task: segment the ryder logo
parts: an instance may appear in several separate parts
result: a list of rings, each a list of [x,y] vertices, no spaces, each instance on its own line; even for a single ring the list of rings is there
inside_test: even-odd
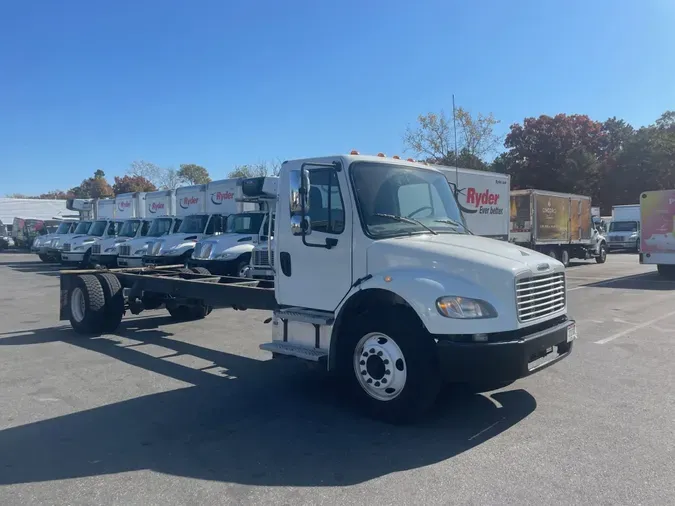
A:
[[[162,202],[152,202],[148,207],[148,212],[154,214],[165,209],[165,204]]]
[[[222,205],[222,203],[226,200],[230,200],[234,198],[234,193],[232,192],[226,191],[224,192],[216,192],[211,194],[211,200],[213,204],[218,205]]]
[[[189,209],[190,207],[195,205],[199,203],[199,198],[197,197],[183,197],[183,198],[179,200],[179,204],[182,209]]]
[[[458,190],[457,194],[465,195],[466,206],[458,205],[463,213],[474,214],[479,212],[482,214],[501,214],[504,212],[500,208],[494,207],[490,208],[485,206],[498,206],[500,195],[492,192],[488,189],[480,191],[473,187]]]
[[[131,205],[131,201],[119,201],[117,207],[120,212],[124,212],[130,209],[132,204]]]

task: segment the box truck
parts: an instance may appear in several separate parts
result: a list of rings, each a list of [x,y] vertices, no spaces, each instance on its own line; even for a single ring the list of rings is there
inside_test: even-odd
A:
[[[145,219],[151,221],[150,227],[144,235],[139,235],[135,238],[126,241],[118,246],[117,266],[122,267],[139,267],[143,265],[142,260],[149,243],[153,240],[173,233],[177,233],[183,218],[176,217],[176,190],[165,190],[146,193],[145,204]]]
[[[531,189],[511,191],[510,200],[510,241],[520,245],[546,254],[561,261],[567,267],[572,258],[586,259],[595,258],[597,263],[605,263],[607,253],[607,244],[605,238],[592,223],[590,197]]]
[[[480,389],[500,386],[539,372],[571,355],[577,335],[575,322],[567,315],[565,267],[555,259],[510,243],[470,234],[462,223],[461,212],[443,173],[424,164],[383,157],[353,154],[287,161],[281,165],[275,210],[274,253],[275,276],[273,282],[205,274],[177,265],[107,271],[72,271],[60,273],[60,320],[68,320],[77,333],[98,335],[115,330],[127,309],[136,315],[148,307],[165,307],[175,320],[200,320],[216,308],[269,310],[270,341],[259,346],[274,358],[293,358],[320,365],[343,383],[350,399],[375,418],[394,423],[413,422],[433,407],[444,382],[474,383]],[[246,189],[259,190],[262,185],[246,185]],[[315,189],[332,199],[319,199]],[[226,339],[232,328],[221,330]]]
[[[639,262],[643,264],[656,265],[659,275],[669,279],[675,279],[675,189],[669,190],[649,191],[643,192],[640,197],[640,214],[639,221],[642,226],[641,239],[639,249]]]
[[[641,204],[633,205],[621,205],[613,206],[612,211],[612,218],[609,227],[607,237],[609,248],[610,250],[619,249],[626,249],[638,251],[640,246],[640,224]]]
[[[178,188],[176,191],[177,213],[183,219],[177,233],[164,236],[153,241],[149,244],[143,259],[144,265],[162,265],[180,263],[186,263],[191,257],[197,242],[207,236],[222,234],[225,230],[227,216],[248,209],[256,209],[253,204],[243,204],[236,199],[241,196],[241,177],[223,180],[213,181],[205,185]]]

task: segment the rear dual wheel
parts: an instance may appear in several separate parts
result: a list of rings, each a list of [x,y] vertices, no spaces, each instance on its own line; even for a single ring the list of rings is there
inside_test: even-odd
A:
[[[84,335],[99,335],[112,332],[119,326],[125,311],[122,289],[120,282],[113,274],[93,274],[77,275],[68,294],[68,299],[70,310],[70,315],[69,319],[74,330],[78,333]]]

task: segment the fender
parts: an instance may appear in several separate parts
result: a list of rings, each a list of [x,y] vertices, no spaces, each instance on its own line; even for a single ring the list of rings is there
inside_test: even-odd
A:
[[[466,277],[455,276],[432,269],[387,269],[387,273],[378,273],[351,290],[336,311],[338,321],[345,306],[349,307],[349,301],[361,292],[369,290],[383,290],[401,298],[414,310],[427,330],[432,334],[467,334],[500,332],[518,328],[515,307],[515,280],[507,285],[500,285],[496,282],[488,286],[476,283]],[[436,309],[436,301],[439,297],[452,295],[485,300],[497,309],[498,317],[481,319],[455,319],[442,316]]]

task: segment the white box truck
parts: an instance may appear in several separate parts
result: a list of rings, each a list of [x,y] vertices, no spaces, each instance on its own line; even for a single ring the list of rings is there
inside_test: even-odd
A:
[[[188,262],[188,267],[201,267],[214,274],[246,277],[254,248],[262,240],[266,245],[273,229],[273,219],[269,221],[268,217],[276,202],[278,181],[278,177],[260,177],[243,180],[242,184],[251,186],[255,185],[256,189],[247,189],[248,193],[255,193],[260,196],[252,197],[243,197],[238,199],[241,209],[235,214],[231,214],[227,218],[226,228],[223,234],[204,238],[197,243],[191,257]]]
[[[639,262],[643,264],[656,265],[659,274],[668,279],[675,279],[675,190],[646,191],[640,195],[640,216],[639,221],[642,225],[641,240],[639,251]]]
[[[205,185],[178,188],[176,192],[177,208],[177,213],[183,220],[177,233],[164,236],[150,243],[143,258],[144,265],[163,265],[179,263],[186,263],[191,256],[198,241],[208,236],[219,235],[225,231],[227,216],[241,211],[245,208],[253,208],[237,201],[237,197],[241,196],[241,178],[214,181]]]
[[[135,192],[117,195],[114,199],[114,213],[115,219],[122,222],[117,233],[101,240],[91,246],[90,264],[107,267],[117,267],[118,246],[131,239],[144,235],[148,232],[151,220],[144,218],[146,211],[146,192]]]
[[[419,163],[377,156],[339,155],[283,162],[281,167],[275,217],[274,250],[275,279],[271,282],[196,273],[181,265],[96,272],[63,272],[60,276],[60,320],[68,320],[76,331],[87,335],[115,331],[127,309],[136,314],[148,307],[165,306],[174,319],[204,319],[215,308],[270,310],[271,341],[260,346],[275,358],[291,357],[322,365],[346,385],[349,397],[373,417],[395,423],[415,421],[435,403],[443,382],[464,382],[495,388],[540,371],[569,356],[577,336],[575,322],[567,316],[565,268],[559,261],[513,244],[469,234],[461,222],[461,211],[442,172]]]
[[[612,217],[607,234],[609,250],[625,249],[638,251],[640,246],[640,222],[641,204],[635,204],[633,205],[621,205],[613,206],[612,211]]]
[[[146,192],[145,203],[145,219],[151,222],[147,233],[128,240],[118,246],[117,266],[122,267],[141,267],[143,256],[147,249],[149,243],[153,240],[177,232],[183,219],[176,216],[176,192],[173,190]]]

